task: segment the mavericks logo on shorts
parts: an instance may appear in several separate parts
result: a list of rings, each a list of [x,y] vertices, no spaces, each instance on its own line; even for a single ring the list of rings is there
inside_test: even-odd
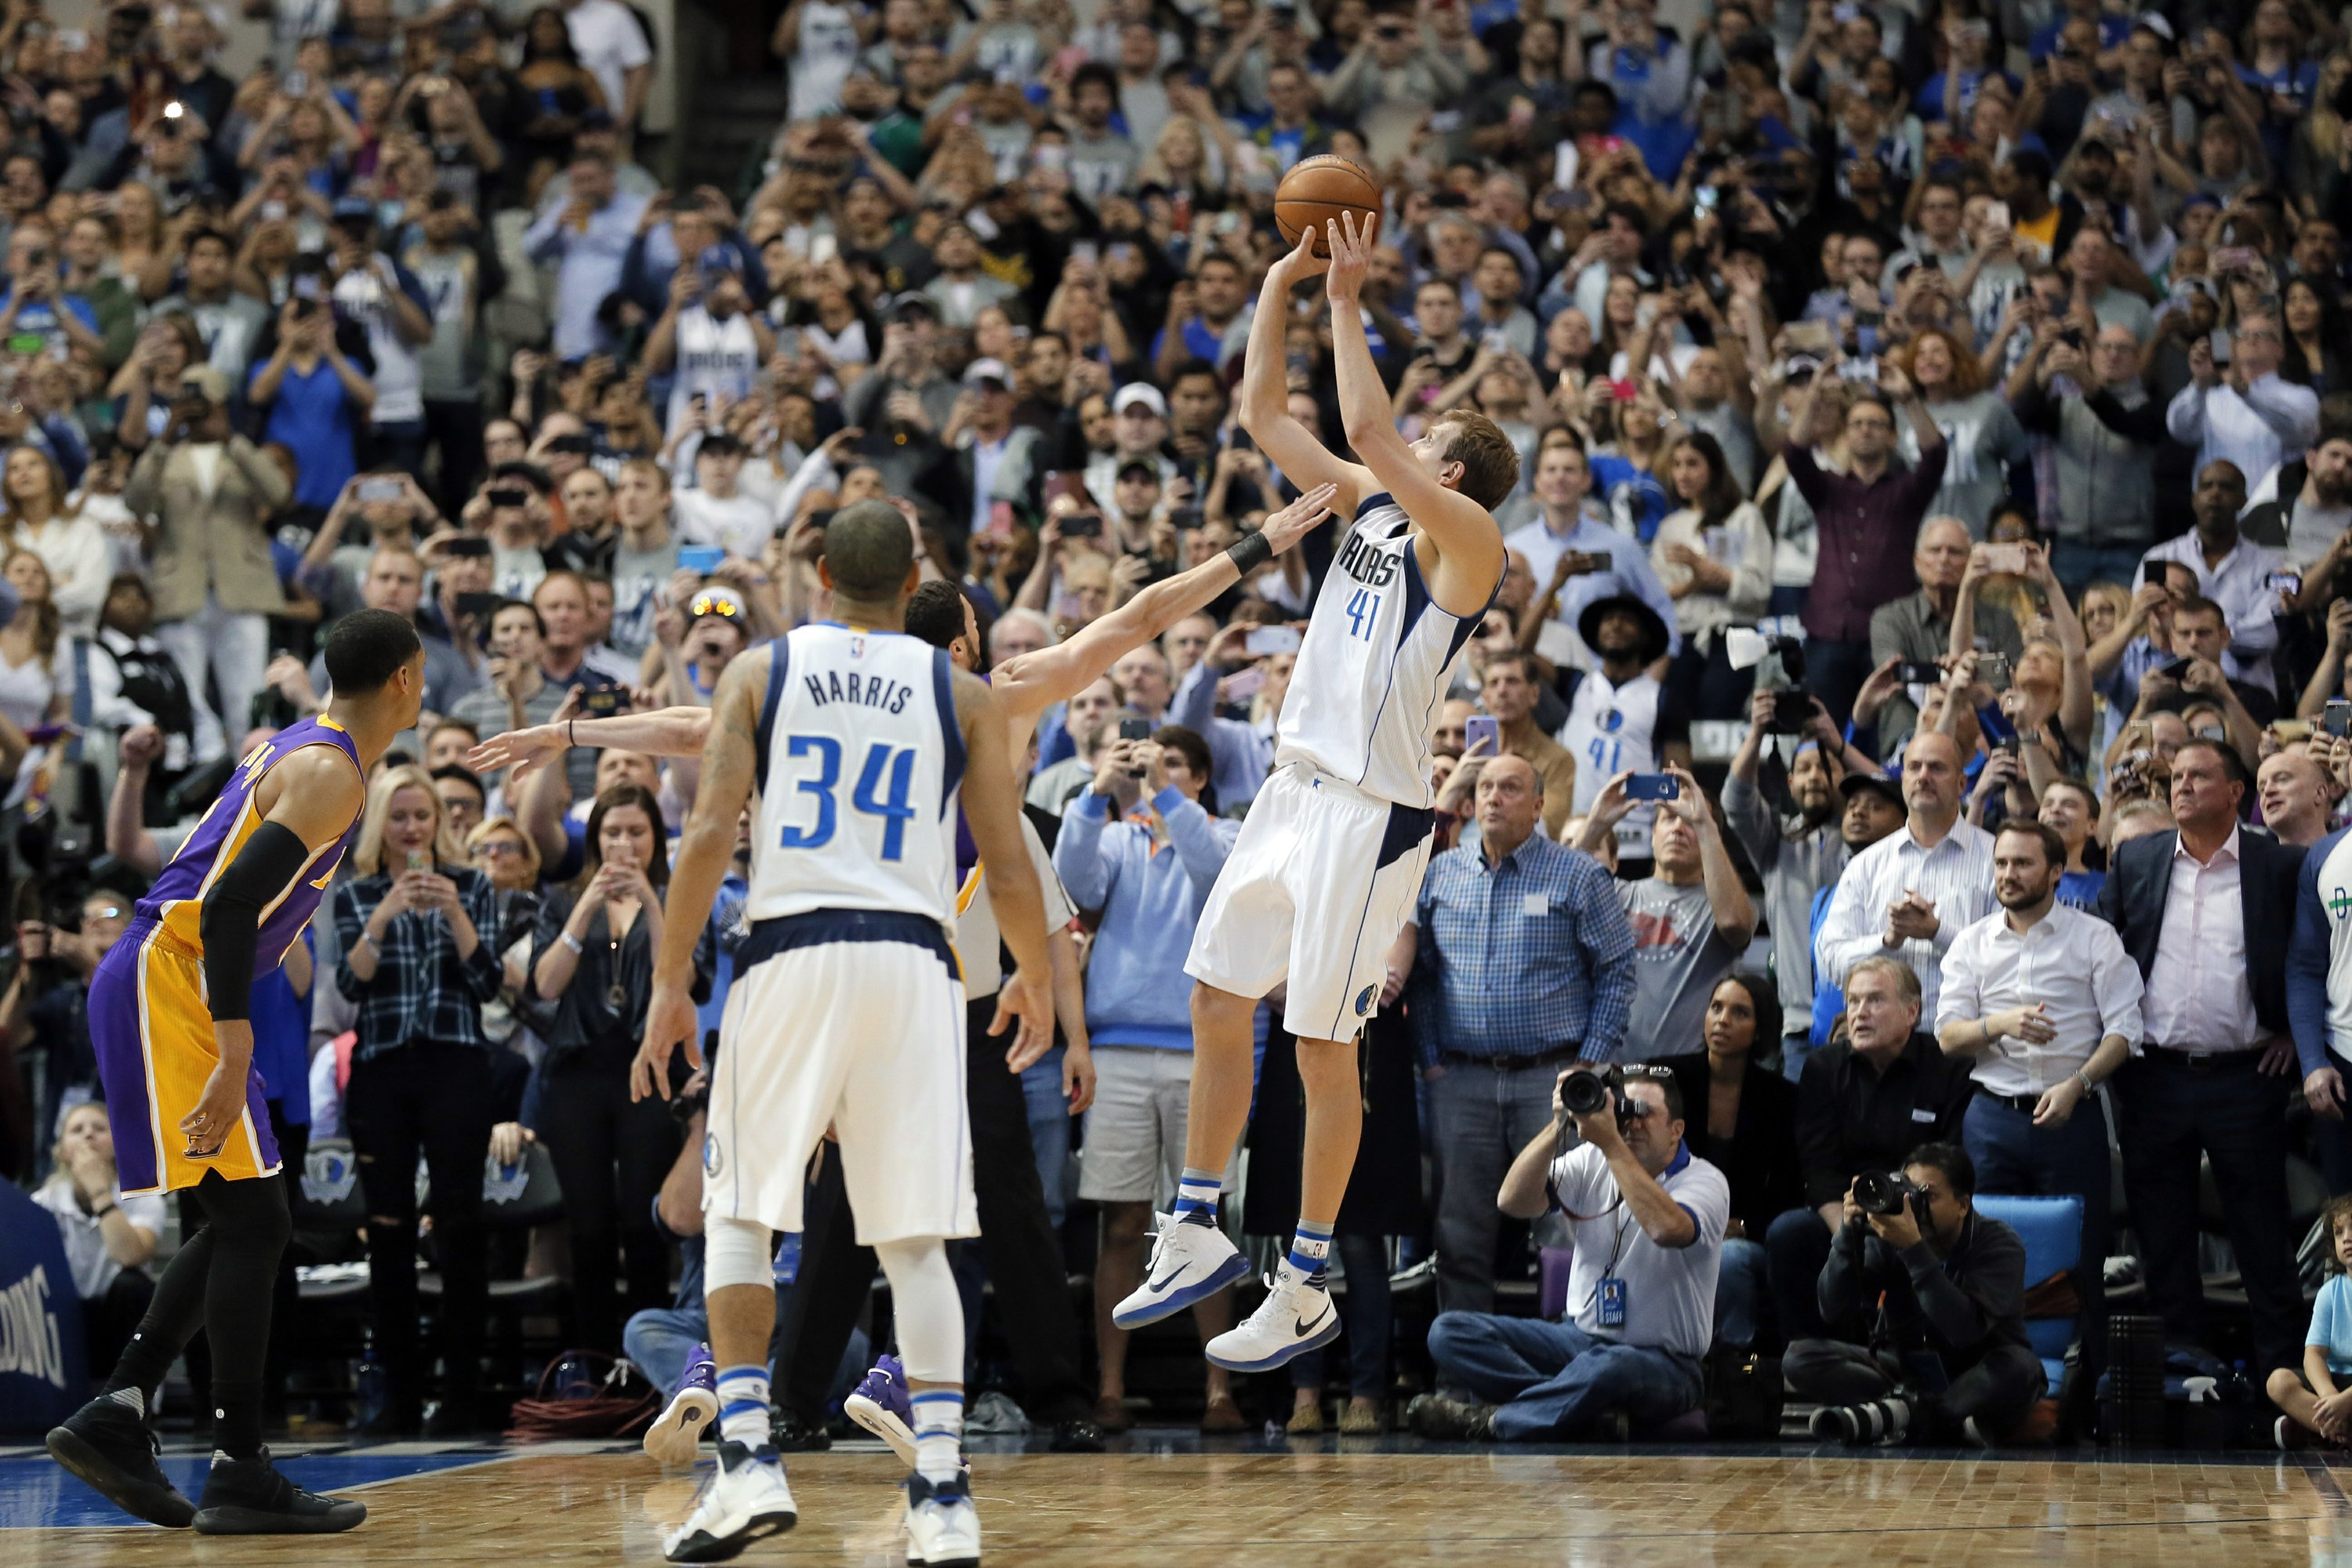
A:
[[[1360,991],[1356,999],[1354,1010],[1359,1016],[1367,1016],[1370,1014],[1377,994],[1377,986],[1368,984]]]
[[[702,1161],[707,1179],[716,1179],[723,1167],[723,1156],[715,1134],[706,1132]]]

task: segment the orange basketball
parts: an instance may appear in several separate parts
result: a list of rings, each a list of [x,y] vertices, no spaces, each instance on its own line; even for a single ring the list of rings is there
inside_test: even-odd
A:
[[[1295,247],[1302,231],[1312,230],[1315,235],[1314,252],[1320,257],[1330,254],[1325,225],[1339,221],[1342,213],[1351,213],[1360,236],[1382,209],[1379,185],[1369,172],[1348,159],[1333,154],[1323,154],[1303,160],[1285,174],[1276,192],[1275,216],[1283,239]]]

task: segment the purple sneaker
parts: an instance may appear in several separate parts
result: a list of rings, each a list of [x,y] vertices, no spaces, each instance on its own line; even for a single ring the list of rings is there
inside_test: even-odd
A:
[[[916,1442],[911,1428],[911,1404],[900,1357],[887,1353],[881,1355],[865,1379],[845,1402],[845,1412],[861,1426],[886,1442],[904,1463],[912,1468],[916,1462]]]
[[[667,1403],[643,1439],[644,1451],[666,1468],[691,1468],[704,1427],[716,1418],[719,1408],[714,1362],[708,1344],[695,1346]]]

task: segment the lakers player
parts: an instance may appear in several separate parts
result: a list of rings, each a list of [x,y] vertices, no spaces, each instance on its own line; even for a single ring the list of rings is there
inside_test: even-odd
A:
[[[1328,283],[1339,407],[1357,464],[1338,459],[1286,412],[1284,348],[1291,287],[1326,268],[1308,236],[1269,270],[1247,347],[1240,419],[1270,459],[1297,483],[1336,485],[1335,509],[1350,520],[1317,598],[1279,721],[1275,765],[1202,912],[1189,959],[1195,1044],[1184,1173],[1143,1283],[1113,1310],[1117,1324],[1131,1329],[1174,1313],[1246,1274],[1247,1264],[1214,1222],[1221,1179],[1245,1124],[1253,1087],[1253,1021],[1260,999],[1286,981],[1284,1024],[1294,1036],[1307,1104],[1299,1226],[1265,1301],[1247,1321],[1209,1342],[1207,1359],[1232,1371],[1263,1371],[1336,1338],[1339,1322],[1325,1286],[1328,1244],[1359,1144],[1361,1114],[1355,1040],[1378,1003],[1388,950],[1412,909],[1428,856],[1433,823],[1429,731],[1454,665],[1501,583],[1505,550],[1491,510],[1514,489],[1519,462],[1507,436],[1481,414],[1456,411],[1439,416],[1415,442],[1402,437],[1370,351],[1358,299],[1372,249],[1373,224],[1358,234],[1351,220],[1328,227]]]
[[[339,864],[364,804],[364,774],[422,709],[424,658],[417,634],[404,616],[362,609],[335,624],[323,649],[333,692],[325,714],[284,730],[249,754],[154,885],[93,978],[88,1005],[91,1036],[114,1124],[121,1187],[126,1195],[190,1189],[207,1220],[165,1268],[145,1316],[100,1395],[47,1435],[47,1448],[61,1464],[128,1511],[153,1523],[218,1534],[323,1533],[350,1530],[366,1518],[362,1503],[307,1494],[276,1472],[259,1441],[261,1382],[278,1260],[291,1226],[284,1182],[252,1055],[248,992],[299,939]],[[193,1509],[156,1467],[142,1401],[200,1326],[210,1340],[215,1451],[200,1503]]]
[[[966,1016],[952,939],[958,807],[991,871],[989,897],[1017,970],[1002,983],[991,1034],[1018,1023],[1018,1045],[1038,1047],[1052,1026],[1044,898],[1023,843],[1004,718],[988,686],[902,628],[906,604],[919,583],[911,532],[886,501],[845,507],[826,525],[821,571],[838,620],[801,627],[730,664],[717,692],[699,787],[673,874],[646,1037],[633,1070],[633,1093],[667,1092],[669,1057],[679,1041],[698,1063],[689,984],[693,947],[730,855],[744,801],[756,799],[745,940],[738,950],[710,1091],[704,1147],[705,1277],[719,1405],[719,1468],[665,1549],[672,1562],[719,1562],[796,1523],[796,1509],[771,1437],[766,1350],[775,1323],[771,1260],[775,1231],[799,1231],[806,1168],[831,1131],[861,1244],[873,1247],[891,1282],[914,1418],[915,1468],[908,1482],[908,1562],[936,1565],[978,1563],[981,1534],[961,1460],[964,1334],[961,1301],[942,1242],[977,1233],[965,1087]]]

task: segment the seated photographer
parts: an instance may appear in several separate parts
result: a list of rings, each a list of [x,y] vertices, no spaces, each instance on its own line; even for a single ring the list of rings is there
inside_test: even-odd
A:
[[[1467,1399],[1439,1392],[1416,1397],[1406,1413],[1412,1430],[1429,1438],[1529,1440],[1624,1435],[1629,1423],[1655,1427],[1697,1407],[1704,1395],[1701,1363],[1711,1343],[1718,1263],[1729,1212],[1729,1189],[1721,1171],[1684,1146],[1684,1106],[1673,1068],[1635,1063],[1603,1073],[1573,1067],[1556,1079],[1553,1121],[1517,1153],[1496,1200],[1505,1214],[1528,1221],[1556,1208],[1566,1215],[1575,1251],[1569,1289],[1570,1321],[1556,1323],[1496,1314],[1450,1311],[1438,1315],[1427,1339],[1440,1389],[1463,1389]],[[1580,1142],[1567,1148],[1570,1119]]]
[[[1833,1337],[1792,1342],[1782,1363],[1785,1384],[1795,1397],[1822,1403],[1811,1422],[1812,1436],[1853,1444],[1992,1445],[2015,1426],[2045,1391],[2046,1378],[2027,1338],[2023,1317],[2025,1248],[2014,1229],[1973,1211],[1974,1164],[1958,1144],[1937,1142],[1913,1149],[1901,1173],[1864,1172],[1848,1187],[1832,1254],[1818,1280],[1819,1308]]]
[[[1799,1080],[1796,1100],[1796,1138],[1807,1206],[1790,1209],[1773,1220],[1766,1238],[1769,1273],[1781,1331],[1791,1341],[1822,1333],[1815,1285],[1842,1215],[1841,1196],[1860,1172],[1890,1170],[1922,1136],[1957,1142],[1973,1090],[1967,1060],[1945,1057],[1934,1037],[1920,1027],[1923,1003],[1917,977],[1901,960],[1879,955],[1851,964],[1844,976],[1846,1012],[1829,1046],[1807,1058]]]

